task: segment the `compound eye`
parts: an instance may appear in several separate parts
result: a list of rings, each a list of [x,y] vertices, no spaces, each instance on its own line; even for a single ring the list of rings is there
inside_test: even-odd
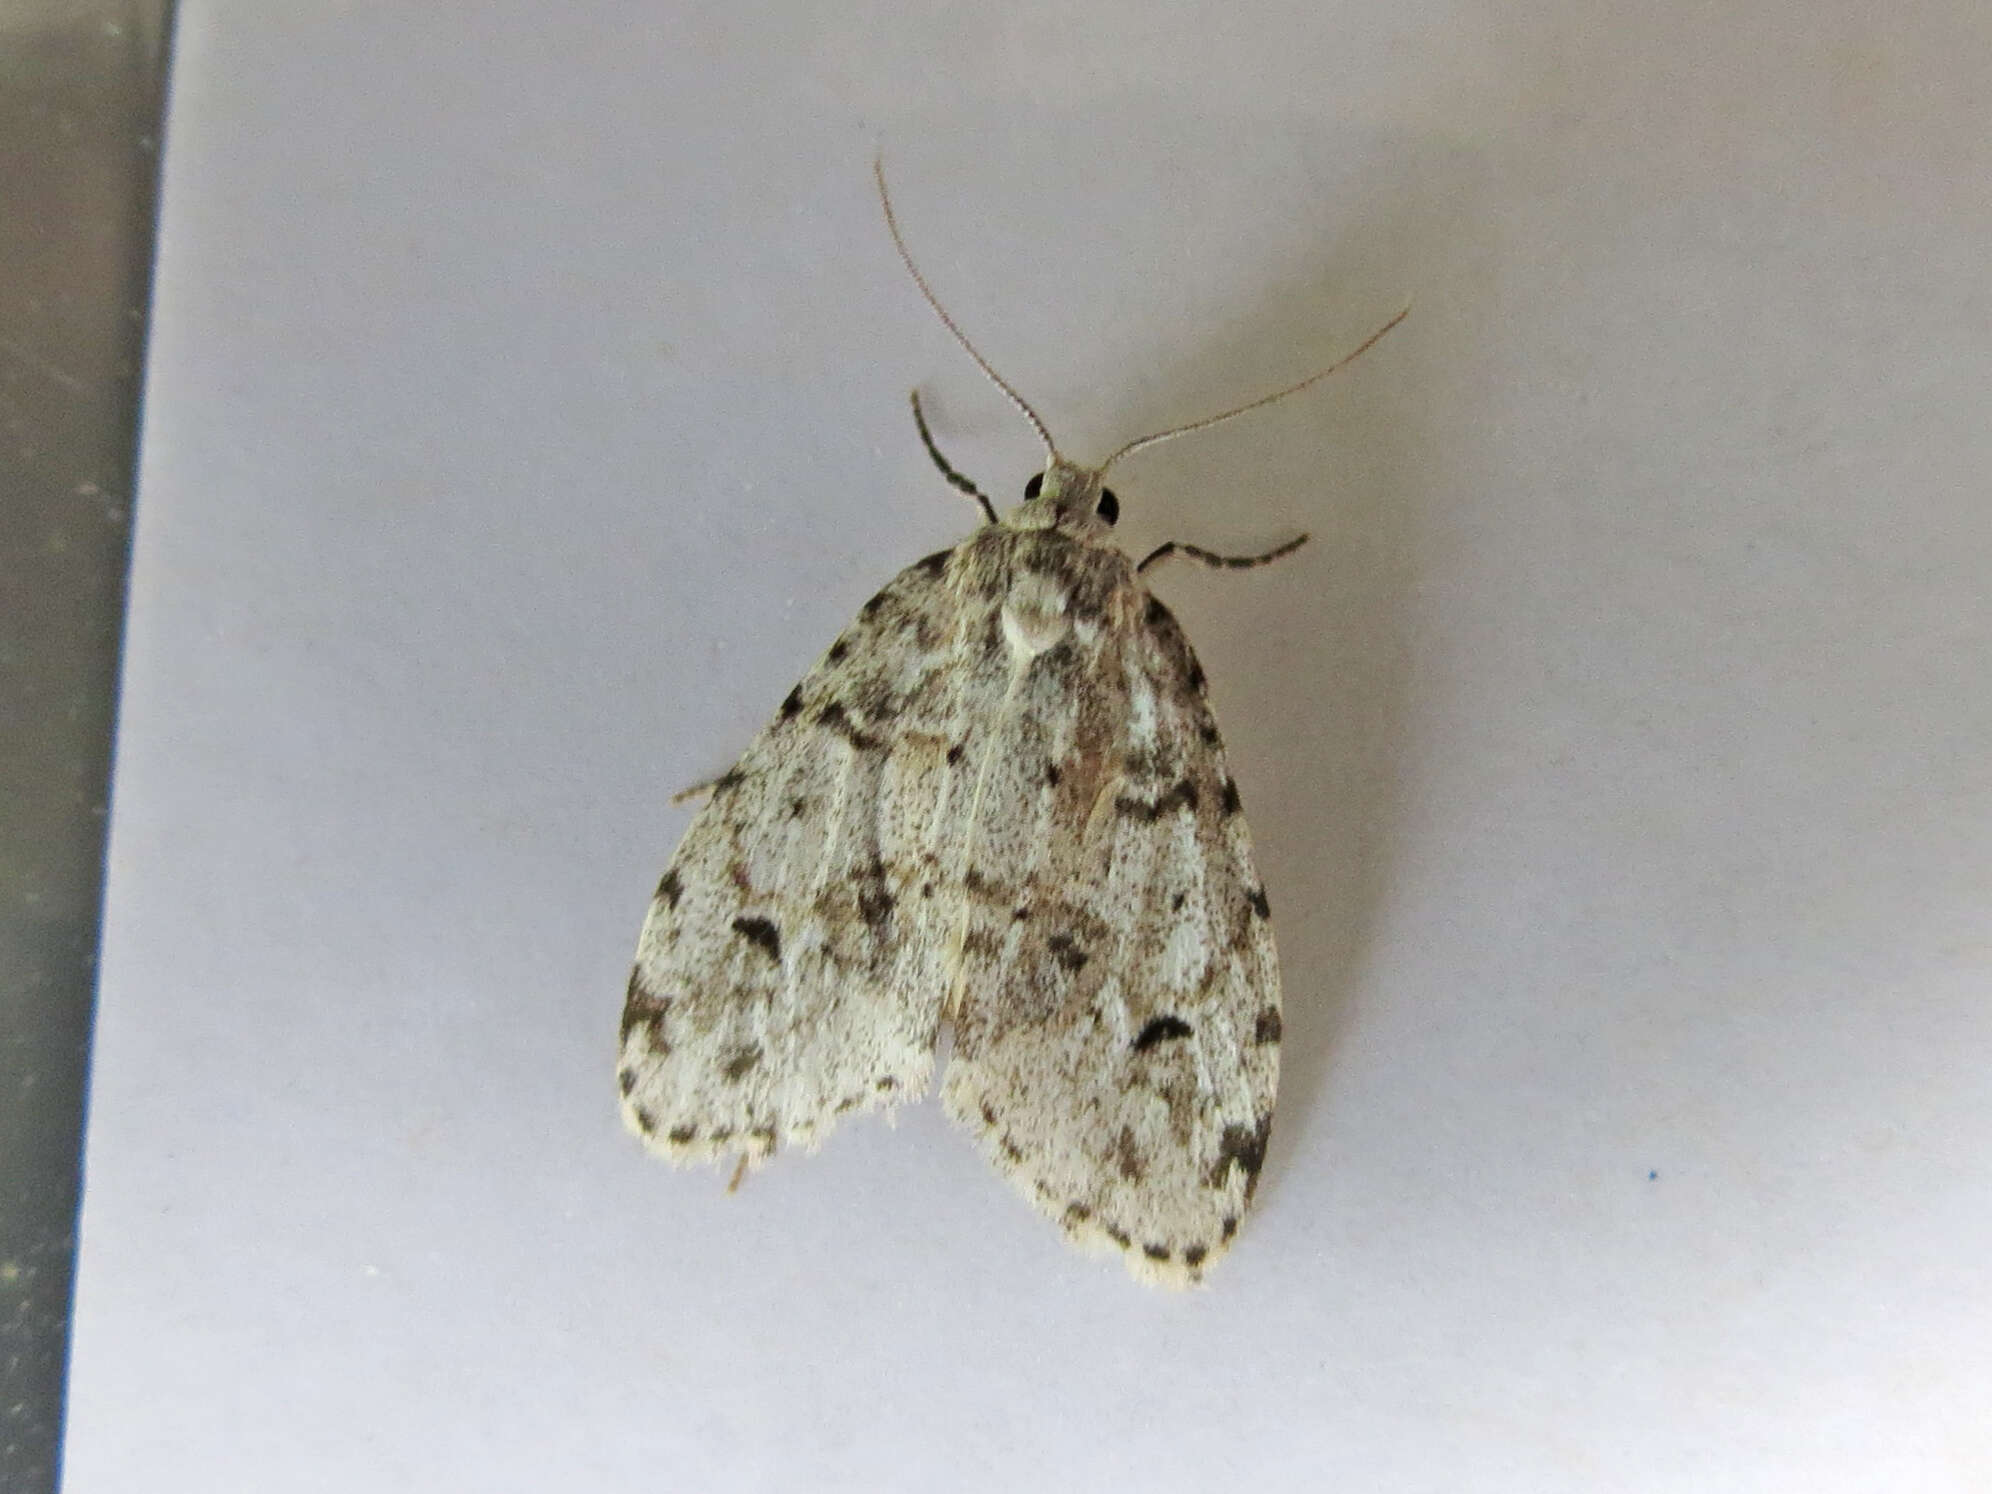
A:
[[[1044,475],[1040,473],[1032,476],[1025,486],[1024,495],[1026,500],[1033,500],[1038,497],[1042,487]]]
[[[1097,516],[1110,527],[1116,523],[1119,515],[1119,505],[1117,497],[1111,489],[1102,488],[1096,510]]]

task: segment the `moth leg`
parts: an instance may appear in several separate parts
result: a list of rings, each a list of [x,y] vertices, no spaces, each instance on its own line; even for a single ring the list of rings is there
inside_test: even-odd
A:
[[[694,799],[709,795],[721,782],[725,775],[721,775],[695,783],[673,794],[670,801],[674,806],[682,804]]]
[[[1174,541],[1163,544],[1142,559],[1136,567],[1137,573],[1142,573],[1174,555],[1181,554],[1212,568],[1245,569],[1267,564],[1294,552],[1308,540],[1309,536],[1305,533],[1264,553],[1248,556],[1224,556],[1188,544]]]
[[[997,524],[998,517],[991,501],[973,482],[954,468],[938,449],[925,420],[921,406],[919,393],[916,388],[910,395],[912,409],[920,437],[928,453],[946,480],[958,490],[974,498],[990,524]]]

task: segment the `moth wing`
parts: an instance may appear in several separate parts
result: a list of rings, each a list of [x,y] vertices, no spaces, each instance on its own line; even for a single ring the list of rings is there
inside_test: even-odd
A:
[[[1270,914],[1239,803],[1193,653],[1174,619],[1128,575],[1117,590],[1099,646],[1044,656],[1023,683],[1026,698],[983,746],[989,764],[970,884],[954,1051],[944,1079],[944,1104],[1004,1175],[1081,1246],[1116,1248],[1139,1278],[1173,1286],[1191,1285],[1229,1244],[1251,1197],[1266,1150],[1277,1080],[1282,998]]]
[[[817,1145],[842,1114],[920,1098],[931,1078],[935,1037],[948,975],[943,904],[918,861],[901,854],[967,810],[919,793],[953,716],[950,667],[961,624],[945,551],[908,567],[879,593],[790,695],[692,820],[659,885],[642,931],[623,1013],[619,1075],[624,1121],[652,1150],[677,1163],[764,1160],[779,1144]]]

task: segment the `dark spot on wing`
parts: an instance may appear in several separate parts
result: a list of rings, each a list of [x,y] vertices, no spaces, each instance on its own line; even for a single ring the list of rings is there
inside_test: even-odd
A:
[[[1253,911],[1260,919],[1270,919],[1270,905],[1265,889],[1262,884],[1249,895],[1249,901]]]
[[[1209,1186],[1220,1189],[1226,1185],[1230,1171],[1235,1166],[1245,1174],[1245,1197],[1249,1199],[1256,1185],[1256,1179],[1264,1162],[1271,1121],[1269,1113],[1252,1128],[1236,1125],[1226,1125],[1220,1141],[1219,1154],[1207,1178]]]
[[[1150,1018],[1133,1041],[1132,1046],[1134,1052],[1145,1052],[1166,1041],[1188,1037],[1193,1034],[1193,1027],[1179,1017],[1171,1014]]]
[[[1024,1153],[1015,1143],[1010,1136],[1006,1135],[1000,1140],[1000,1147],[1006,1159],[1013,1164],[1020,1164],[1024,1159]]]
[[[1212,748],[1217,748],[1221,746],[1221,737],[1214,720],[1207,717],[1198,722],[1198,731],[1200,738],[1205,745]]]
[[[1091,1209],[1083,1203],[1073,1202],[1068,1205],[1064,1213],[1064,1224],[1069,1228],[1087,1221],[1091,1216]]]
[[[678,906],[683,890],[682,882],[676,869],[672,868],[665,873],[657,887],[655,897],[674,909]]]
[[[858,907],[862,917],[875,934],[883,934],[888,928],[895,905],[894,900],[881,878],[877,880],[867,880],[858,893]]]
[[[842,703],[832,701],[817,712],[815,719],[818,724],[842,736],[855,748],[862,750],[875,748],[879,745],[876,739],[860,730],[850,719]]]
[[[696,1139],[698,1132],[696,1125],[683,1125],[672,1130],[667,1138],[673,1143],[681,1145],[687,1144]]]
[[[849,652],[849,645],[843,638],[839,638],[830,648],[826,655],[826,662],[833,664],[840,662]]]
[[[1145,822],[1152,822],[1180,807],[1194,810],[1198,802],[1198,793],[1193,783],[1185,778],[1152,803],[1130,795],[1122,795],[1116,798],[1116,811],[1131,818]]]
[[[1208,1253],[1206,1247],[1201,1244],[1194,1244],[1185,1248],[1183,1252],[1183,1259],[1186,1265],[1193,1269],[1201,1265]]]
[[[726,1081],[736,1083],[740,1081],[759,1064],[763,1056],[762,1047],[757,1043],[751,1043],[734,1050],[723,1065],[721,1071]]]
[[[963,756],[965,748],[963,743],[957,742],[950,747],[946,754],[946,760],[951,765],[958,765]]]
[[[646,1135],[654,1134],[656,1129],[656,1122],[654,1116],[647,1108],[640,1106],[632,1107],[632,1115],[639,1129]]]
[[[1186,898],[1186,894],[1179,892],[1173,895],[1171,899],[1171,911],[1180,911],[1184,905]]]
[[[1171,613],[1159,599],[1150,595],[1145,613],[1145,623],[1152,627],[1174,622]]]
[[[1237,1216],[1227,1216],[1222,1220],[1221,1229],[1222,1240],[1228,1241],[1234,1237],[1238,1224]]]
[[[1124,1125],[1117,1140],[1113,1156],[1121,1176],[1129,1182],[1138,1182],[1142,1179],[1145,1168],[1144,1160],[1134,1137],[1131,1127]]]
[[[771,961],[779,964],[781,959],[781,948],[779,932],[775,924],[766,918],[743,916],[733,919],[731,926],[734,931],[764,951]]]
[[[1170,1249],[1163,1245],[1151,1243],[1143,1245],[1143,1254],[1150,1259],[1160,1262],[1169,1260],[1171,1255]]]
[[[875,1089],[881,1092],[887,1092],[897,1088],[898,1080],[892,1076],[883,1076],[875,1081]]]
[[[1090,957],[1069,935],[1057,934],[1047,939],[1047,948],[1066,970],[1075,974],[1088,963]]]
[[[1019,906],[1014,909],[1012,916],[1013,921],[1018,922],[1028,921],[1032,910],[1027,906]]]
[[[1056,788],[1059,784],[1062,776],[1059,768],[1055,763],[1047,764],[1045,772],[1045,782],[1050,786]]]
[[[1132,1243],[1131,1238],[1125,1231],[1113,1226],[1105,1226],[1104,1231],[1112,1241],[1122,1249],[1131,1248]]]
[[[983,1102],[980,1107],[980,1113],[983,1120],[986,1125],[993,1127],[997,1124],[997,1114],[989,1103]]]
[[[1190,662],[1187,677],[1187,684],[1191,691],[1201,695],[1206,685],[1206,678],[1203,670],[1199,662],[1192,658]]]
[[[945,550],[930,555],[917,562],[913,568],[930,577],[938,577],[944,571],[951,551]]]
[[[747,780],[747,776],[738,766],[730,768],[713,782],[711,793],[714,798],[731,791]]]
[[[620,1092],[626,1096],[632,1092],[637,1082],[637,1076],[633,1070],[626,1068],[619,1070],[618,1081]]]
[[[644,979],[641,965],[632,968],[626,992],[626,1002],[621,1022],[620,1039],[626,1042],[631,1031],[640,1026],[649,1026],[651,1049],[658,1055],[668,1055],[672,1049],[663,1036],[663,1022],[671,1004],[670,997],[660,996],[650,989]]]
[[[784,720],[790,719],[797,715],[802,709],[802,692],[799,683],[785,698],[780,708],[780,717]]]
[[[1277,1008],[1267,1007],[1257,1015],[1253,1040],[1258,1044],[1280,1043],[1283,1033],[1282,1015]]]
[[[1221,804],[1222,812],[1227,816],[1239,813],[1242,808],[1242,802],[1235,780],[1227,776],[1223,784]]]

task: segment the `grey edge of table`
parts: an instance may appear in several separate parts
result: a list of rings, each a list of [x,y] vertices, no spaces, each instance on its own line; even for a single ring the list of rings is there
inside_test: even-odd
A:
[[[0,1490],[28,1494],[57,1487],[105,833],[151,259],[170,6],[167,0],[5,0],[0,5]]]

